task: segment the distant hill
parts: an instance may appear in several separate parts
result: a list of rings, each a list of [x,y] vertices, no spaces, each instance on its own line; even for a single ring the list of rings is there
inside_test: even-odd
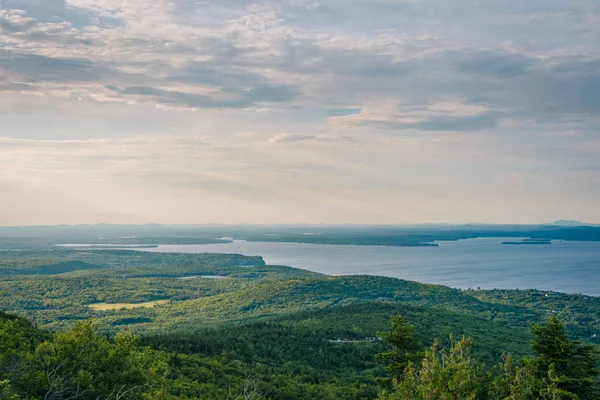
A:
[[[560,226],[568,227],[585,226],[594,226],[594,224],[583,223],[583,222],[571,220],[558,220],[549,224],[549,225]]]

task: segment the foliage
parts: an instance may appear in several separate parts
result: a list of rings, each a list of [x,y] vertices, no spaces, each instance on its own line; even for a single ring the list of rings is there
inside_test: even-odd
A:
[[[393,388],[380,394],[380,400],[418,399],[537,400],[594,399],[593,385],[588,385],[598,372],[590,366],[597,361],[596,353],[587,346],[569,341],[561,324],[551,318],[546,325],[533,327],[535,357],[523,359],[517,364],[509,354],[497,365],[487,368],[473,353],[473,341],[464,337],[457,342],[451,338],[447,345],[437,340],[423,354],[420,363],[414,355],[421,350],[415,346],[419,328],[405,323],[398,317],[393,318],[392,330],[383,336],[390,348],[386,349],[384,341],[359,340],[365,327],[358,325],[348,331],[336,327],[339,321],[352,315],[364,315],[371,305],[336,307],[340,315],[323,310],[318,318],[312,312],[281,318],[276,325],[270,322],[241,325],[193,335],[169,335],[150,338],[153,349],[140,346],[139,338],[129,333],[119,333],[112,339],[102,336],[91,322],[80,323],[70,330],[50,335],[34,327],[27,320],[1,313],[2,354],[11,354],[19,357],[3,358],[0,364],[0,398],[15,400],[21,398],[141,399],[148,398],[181,399],[307,399],[374,399],[378,391],[375,380],[384,371],[373,361],[369,367],[364,357],[379,352],[393,356],[383,358],[398,363],[389,372],[396,378],[399,364],[405,365],[401,379],[394,380]],[[390,305],[384,305],[378,318],[385,322],[384,314],[390,312]],[[587,375],[574,377],[573,372],[581,373],[581,366],[588,366]],[[308,361],[320,354],[322,359],[313,365]],[[406,310],[415,314],[409,320],[419,315],[422,309]],[[338,336],[348,338],[341,341],[324,339]],[[310,347],[314,340],[320,345]],[[438,321],[443,324],[443,313]],[[302,357],[302,348],[308,354]]]
[[[34,328],[25,320],[11,317],[1,319],[0,326],[2,349],[0,361],[0,370],[1,394],[3,398],[86,399],[141,399],[148,395],[154,396],[159,392],[166,369],[166,363],[149,349],[138,348],[139,338],[128,333],[119,334],[112,341],[98,334],[97,330],[91,322],[80,323],[71,330],[50,336]]]
[[[382,360],[387,363],[387,368],[396,381],[401,379],[407,367],[417,361],[418,357],[418,352],[420,348],[417,340],[414,336],[415,326],[404,324],[401,315],[399,314],[392,318],[392,331],[382,332],[379,336],[386,342],[392,346],[392,350],[376,354],[375,358]]]
[[[544,379],[549,394],[556,392],[561,396],[567,398],[573,397],[582,400],[589,400],[597,398],[598,393],[594,393],[594,383],[593,379],[597,374],[597,365],[599,358],[598,349],[590,345],[583,345],[569,339],[563,326],[556,316],[550,316],[545,325],[533,325],[531,330],[534,335],[531,348],[539,355],[538,366],[538,374]]]
[[[506,355],[501,363],[486,371],[481,363],[471,356],[472,340],[464,337],[459,341],[452,344],[449,350],[444,350],[437,341],[426,353],[420,365],[408,362],[400,379],[396,379],[394,386],[390,392],[383,392],[380,396],[380,400],[397,400],[404,399],[427,400],[441,399],[448,400],[470,399],[475,400],[534,400],[538,399],[559,400],[584,400],[598,398],[593,379],[599,374],[595,367],[598,363],[597,350],[590,346],[583,346],[569,340],[563,326],[556,317],[550,317],[545,325],[534,325],[531,329],[533,334],[532,349],[535,353],[535,358],[525,358],[516,366],[511,355]],[[405,332],[407,328],[395,324],[393,332]]]
[[[417,367],[415,364],[409,363],[405,369],[403,379],[397,381],[391,393],[383,393],[379,399],[384,400],[408,399],[421,400],[456,400],[460,399],[469,400],[481,399],[485,392],[485,375],[482,368],[471,356],[471,349],[472,343],[469,339],[464,338],[453,344],[448,351],[441,349],[439,343],[435,343],[431,348],[425,352],[421,365]]]

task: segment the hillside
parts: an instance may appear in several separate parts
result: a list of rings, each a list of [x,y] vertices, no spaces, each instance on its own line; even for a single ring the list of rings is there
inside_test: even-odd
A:
[[[126,330],[142,335],[142,343],[151,346],[156,356],[166,362],[171,371],[168,385],[175,398],[226,398],[229,390],[241,390],[249,376],[259,376],[273,399],[374,399],[381,388],[377,381],[387,375],[383,364],[374,359],[375,354],[386,351],[389,345],[380,339],[380,333],[388,329],[391,317],[399,314],[414,327],[421,347],[431,346],[437,338],[443,346],[451,346],[450,338],[470,337],[474,339],[473,354],[484,364],[490,366],[501,362],[504,352],[517,357],[529,356],[530,324],[543,322],[548,315],[559,315],[573,337],[588,342],[595,342],[600,319],[600,299],[587,296],[512,290],[467,291],[391,278],[368,276],[329,276],[284,266],[264,265],[262,258],[237,255],[146,253],[125,250],[61,249],[57,251],[5,252],[0,254],[0,309],[29,318],[40,328],[63,333],[91,319],[101,333],[117,338]],[[24,352],[50,336],[23,319],[1,314],[6,324],[10,321],[9,335],[27,335]]]
[[[309,310],[319,310],[330,307],[364,303],[430,307],[471,316],[491,322],[526,328],[530,322],[542,322],[549,313],[556,313],[566,322],[569,330],[581,340],[593,341],[600,324],[600,299],[581,295],[553,294],[549,297],[546,292],[509,290],[497,291],[467,291],[391,278],[368,276],[346,276],[334,277],[283,266],[265,266],[261,257],[247,257],[239,255],[152,253],[118,250],[112,251],[96,250],[63,250],[57,251],[10,252],[0,254],[0,308],[29,317],[41,326],[55,329],[70,327],[75,321],[93,318],[103,331],[113,331],[126,328],[141,333],[172,331],[184,332],[235,322],[269,318]],[[139,304],[158,300],[167,301],[150,308],[92,310],[91,304]],[[88,269],[59,273],[55,265],[84,267]]]

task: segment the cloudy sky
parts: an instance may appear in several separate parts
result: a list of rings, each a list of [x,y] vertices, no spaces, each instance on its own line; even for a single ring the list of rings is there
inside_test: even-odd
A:
[[[113,222],[118,223],[277,223],[546,222],[561,218],[600,222],[600,4],[595,0],[279,0],[0,0],[0,225]]]

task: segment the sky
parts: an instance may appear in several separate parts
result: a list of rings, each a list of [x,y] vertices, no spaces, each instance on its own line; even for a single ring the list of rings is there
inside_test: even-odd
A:
[[[0,0],[0,225],[104,223],[400,223],[442,222],[541,223],[561,219],[600,223],[600,3],[596,0],[287,0]]]

